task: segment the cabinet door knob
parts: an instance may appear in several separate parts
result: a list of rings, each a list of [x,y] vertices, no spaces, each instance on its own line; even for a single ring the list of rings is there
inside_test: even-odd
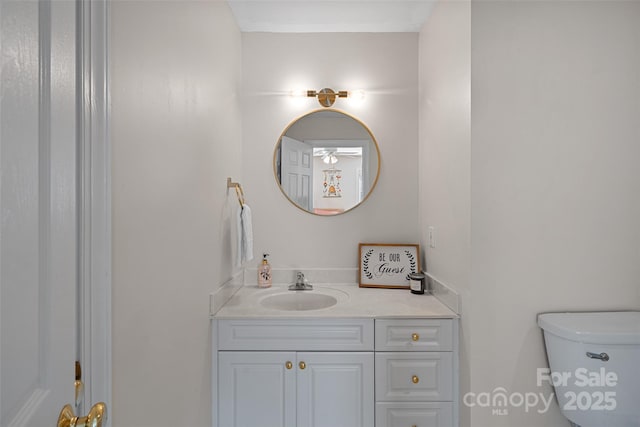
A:
[[[291,361],[287,361],[285,364],[286,369],[292,369],[293,365]]]
[[[300,369],[303,370],[306,368],[306,363],[303,361],[302,360],[299,364]]]
[[[419,377],[415,375],[413,376],[412,377],[412,381],[415,385],[416,384],[419,382]]]
[[[418,333],[413,333],[411,336],[413,341],[415,341],[413,342],[419,341],[420,336],[419,335]]]

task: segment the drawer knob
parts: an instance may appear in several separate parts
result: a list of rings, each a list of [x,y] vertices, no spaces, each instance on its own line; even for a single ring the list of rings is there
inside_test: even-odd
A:
[[[420,336],[419,335],[418,333],[413,333],[411,337],[414,342],[419,341]]]
[[[286,369],[292,369],[293,365],[291,361],[287,361],[285,364]]]
[[[302,370],[304,370],[306,367],[306,363],[303,361],[302,360],[299,364],[299,368]]]
[[[412,382],[415,384],[419,383],[419,377],[415,375],[413,376],[412,377]]]

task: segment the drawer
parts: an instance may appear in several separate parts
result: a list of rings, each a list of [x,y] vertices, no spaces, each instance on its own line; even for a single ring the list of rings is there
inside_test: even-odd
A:
[[[401,353],[376,352],[375,359],[376,401],[451,401],[453,397],[453,353],[447,352],[411,353],[407,352]]]
[[[218,320],[218,350],[267,350],[322,351],[373,351],[374,345],[374,326],[373,319],[306,319],[240,319],[236,320],[226,319]]]
[[[376,404],[376,427],[453,427],[453,404],[449,402],[417,403],[397,402],[384,402]]]
[[[452,319],[377,319],[375,326],[375,346],[377,351],[452,351],[453,347],[453,323]]]

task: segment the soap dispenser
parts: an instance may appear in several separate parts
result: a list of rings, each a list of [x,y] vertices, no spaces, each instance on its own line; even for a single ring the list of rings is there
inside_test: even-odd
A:
[[[272,282],[271,266],[266,258],[270,255],[264,252],[263,259],[261,263],[258,268],[258,287],[263,288],[267,288],[272,286]]]

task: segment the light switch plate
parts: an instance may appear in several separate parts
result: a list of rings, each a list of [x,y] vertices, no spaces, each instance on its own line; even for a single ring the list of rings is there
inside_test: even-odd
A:
[[[433,226],[429,226],[428,229],[428,235],[429,247],[432,248],[436,248],[436,242],[435,227]]]

